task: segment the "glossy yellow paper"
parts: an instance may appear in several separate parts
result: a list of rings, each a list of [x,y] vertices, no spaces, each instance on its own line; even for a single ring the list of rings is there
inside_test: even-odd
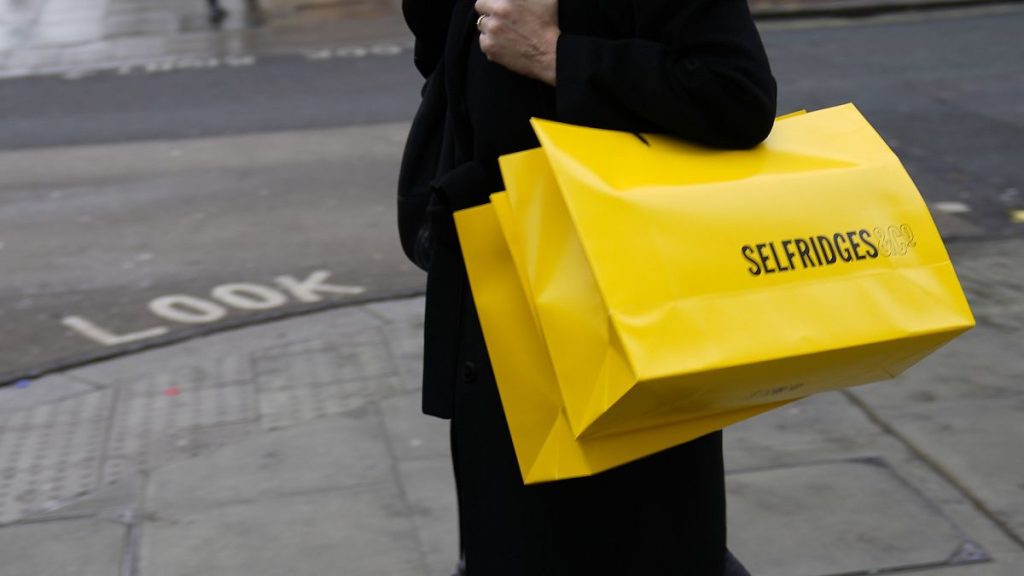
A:
[[[974,324],[971,313],[926,206],[898,160],[852,104],[780,120],[768,140],[753,151],[708,150],[665,137],[598,130],[534,120],[541,147],[500,159],[507,192],[492,195],[492,203],[455,214],[472,288],[524,478],[529,483],[592,474],[681,443],[809,394],[893,377]]]

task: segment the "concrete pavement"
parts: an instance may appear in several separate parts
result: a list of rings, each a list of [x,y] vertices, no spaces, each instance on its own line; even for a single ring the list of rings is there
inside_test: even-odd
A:
[[[446,423],[419,414],[422,300],[414,298],[349,307],[228,332],[80,368],[0,391],[0,576],[220,575],[447,575],[458,550]],[[951,250],[980,326],[895,381],[814,397],[726,431],[731,546],[757,576],[811,576],[898,573],[922,576],[1017,576],[1024,558],[1024,462],[1017,451],[1024,440],[1024,371],[1019,344],[1024,338],[1024,271],[1018,266],[1024,240],[952,243]]]

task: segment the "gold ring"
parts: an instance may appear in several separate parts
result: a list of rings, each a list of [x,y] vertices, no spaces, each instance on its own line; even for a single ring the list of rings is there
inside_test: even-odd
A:
[[[478,18],[476,22],[476,27],[479,31],[483,32],[481,27],[484,20],[484,19],[488,17],[488,15],[487,14],[483,14],[478,17]]]

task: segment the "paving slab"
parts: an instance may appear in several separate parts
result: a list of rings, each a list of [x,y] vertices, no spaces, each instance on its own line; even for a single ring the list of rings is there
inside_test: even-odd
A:
[[[377,317],[383,322],[380,329],[385,336],[393,358],[397,364],[403,382],[407,390],[417,391],[422,388],[423,329],[424,299],[421,297],[366,305],[365,311]]]
[[[422,396],[418,391],[386,399],[380,403],[381,412],[395,458],[400,462],[404,461],[424,459],[450,459],[450,427],[448,421],[424,416],[422,412]]]
[[[880,407],[916,407],[966,400],[1010,400],[1024,394],[1024,362],[1002,361],[994,362],[992,358],[1011,359],[1020,355],[1019,338],[1024,338],[1024,331],[1015,337],[1007,331],[983,322],[974,329],[958,338],[894,380],[853,389],[857,396],[872,405]]]
[[[885,432],[847,393],[829,393],[815,396],[732,427],[725,431],[725,454],[728,484],[751,470],[781,467],[801,467],[838,459],[859,461],[883,459],[926,500],[938,508],[987,552],[996,558],[1020,552],[1022,548],[988,515],[978,509],[973,495],[966,493],[948,476],[935,469],[932,463],[926,462],[900,438]],[[774,524],[760,527],[769,531],[786,525],[787,519],[777,519]],[[899,386],[899,379],[876,386]],[[733,522],[746,523],[742,518]]]
[[[66,519],[95,518],[128,523],[133,522],[138,516],[142,508],[146,477],[142,474],[137,472],[132,474],[122,474],[114,480],[102,483],[93,491],[55,503],[55,505],[37,514],[33,514],[29,522],[48,521]]]
[[[40,522],[0,528],[0,576],[116,576],[120,571],[126,538],[126,527],[114,522],[91,519]]]
[[[152,470],[165,463],[191,455],[205,447],[235,440],[255,426],[257,417],[255,391],[251,382],[239,381],[222,382],[216,378],[209,378],[202,363],[196,366],[155,373],[143,378],[127,380],[116,386],[117,400],[108,437],[104,479],[109,483],[138,472]]]
[[[254,357],[261,424],[268,429],[277,429],[324,416],[341,414],[403,391],[398,373],[390,357],[387,344],[377,330],[368,330],[347,341],[318,339],[264,351]]]
[[[899,432],[942,468],[1011,528],[1019,538],[1024,539],[1024,458],[1019,457],[1021,441],[1024,436],[1024,395],[1015,399],[975,400],[882,411],[883,417]]]
[[[428,575],[433,576],[451,576],[459,557],[458,517],[452,464],[449,458],[433,458],[400,462],[398,466],[399,478],[413,514],[412,518],[424,556]]]
[[[140,572],[146,576],[192,576],[198,574],[215,574],[219,576],[320,576],[331,574],[348,574],[364,576],[420,576],[424,574],[422,557],[409,514],[393,481],[356,488],[290,496],[264,497],[245,503],[184,511],[156,511],[144,524],[140,557]]]
[[[324,492],[360,485],[370,485],[391,480],[391,468],[384,431],[376,411],[367,409],[347,416],[328,418],[289,429],[258,435],[193,459],[161,468],[153,473],[148,488],[147,511],[158,516],[176,516],[237,502],[261,501],[274,496]]]
[[[254,359],[257,383],[262,390],[290,388],[296,386],[327,384],[336,381],[353,381],[393,375],[395,371],[387,352],[387,345],[382,335],[377,330],[368,330],[349,339],[316,339],[264,350]]]
[[[1024,554],[1018,553],[1009,553],[1001,555],[995,555],[992,562],[988,562],[935,569],[900,571],[899,576],[1019,576],[1021,572],[1021,566],[1024,566]]]
[[[972,242],[948,246],[951,259],[956,268],[961,283],[979,323],[1003,331],[1009,338],[1024,332],[1024,304],[1020,294],[1024,287],[1024,268],[1020,264],[1022,244],[1018,238],[981,243]]]
[[[93,384],[58,373],[35,380],[26,380],[19,385],[0,388],[0,414],[19,411],[52,402],[92,392],[98,388]]]
[[[342,415],[369,405],[379,398],[383,398],[400,390],[400,384],[395,376],[388,376],[371,379],[339,381],[324,384],[265,391],[261,391],[259,398],[259,407],[261,423],[266,430],[274,430],[332,415]]]
[[[951,257],[979,323],[977,328],[954,341],[894,381],[854,389],[851,394],[871,413],[951,479],[955,478],[967,495],[976,501],[1020,543],[1024,543],[1024,459],[1015,456],[1024,437],[1024,365],[1020,344],[1024,339],[1024,310],[1020,295],[1024,290],[1024,270],[1019,266],[1022,243],[1018,240],[957,245],[950,246]]]
[[[937,508],[897,475],[882,459],[844,461],[757,471],[730,475],[728,485],[729,495],[730,545],[753,573],[769,576],[809,576],[867,574],[888,570],[935,567],[987,559],[987,555],[977,547]]]
[[[841,392],[830,392],[816,395],[727,428],[724,434],[724,452],[727,471],[731,472],[764,467],[799,464],[821,460],[885,455],[892,458],[903,452],[902,447],[888,437],[859,409]]]
[[[161,467],[194,458],[203,454],[235,443],[250,437],[260,429],[256,422],[240,423],[206,427],[173,427],[163,430],[150,426],[140,427],[144,435],[132,436],[131,428],[115,423],[108,438],[107,447],[102,472],[102,485],[109,485],[130,480],[140,474],[146,475]]]

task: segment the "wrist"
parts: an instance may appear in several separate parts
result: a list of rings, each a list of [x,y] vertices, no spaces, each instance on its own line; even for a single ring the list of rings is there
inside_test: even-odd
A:
[[[557,81],[557,51],[558,41],[562,31],[557,27],[555,27],[546,35],[544,44],[543,59],[540,72],[538,76],[539,80],[551,86],[555,86]]]

